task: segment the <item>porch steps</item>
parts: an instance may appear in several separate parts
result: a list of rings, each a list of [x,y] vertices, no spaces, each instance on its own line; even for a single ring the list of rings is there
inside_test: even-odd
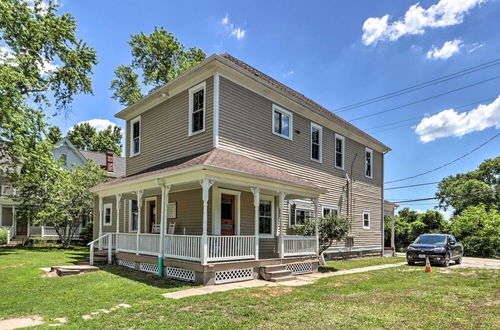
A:
[[[297,279],[292,274],[291,270],[286,269],[286,265],[281,264],[279,265],[272,265],[264,266],[260,267],[259,272],[262,278],[268,281],[276,282],[280,282],[292,280]]]
[[[102,265],[107,264],[107,258],[108,254],[107,251],[95,251],[94,254],[94,264],[98,265]],[[88,264],[89,261],[90,263],[90,256],[87,256],[86,259],[87,260],[86,264]]]

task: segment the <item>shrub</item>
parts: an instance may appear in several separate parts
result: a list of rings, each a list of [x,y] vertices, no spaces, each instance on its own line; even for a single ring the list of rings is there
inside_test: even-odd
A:
[[[82,230],[80,234],[80,238],[82,243],[85,244],[87,244],[93,240],[93,222],[90,222],[86,224],[86,225]]]
[[[7,242],[7,229],[5,228],[0,227],[0,243],[3,242]]]

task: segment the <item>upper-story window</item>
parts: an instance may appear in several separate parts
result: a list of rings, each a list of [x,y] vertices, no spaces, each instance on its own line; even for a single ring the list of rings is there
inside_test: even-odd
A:
[[[130,132],[131,130],[130,139],[130,156],[134,156],[139,154],[140,153],[141,141],[141,120],[140,116],[133,119],[130,123]]]
[[[67,165],[67,155],[65,154],[61,154],[60,159],[62,165],[65,166]]]
[[[199,133],[203,132],[205,129],[205,105],[206,101],[205,96],[206,83],[204,82],[189,90],[189,136]]]
[[[344,165],[345,145],[345,139],[342,135],[335,134],[335,167],[336,167],[340,169],[344,169]]]
[[[368,148],[366,148],[365,151],[365,176],[368,178],[372,178],[373,176],[373,150]]]
[[[293,117],[292,113],[276,105],[273,105],[273,126],[272,124],[273,133],[279,136],[292,140],[293,121]]]
[[[316,124],[312,123],[311,124],[311,160],[322,162],[322,127]]]

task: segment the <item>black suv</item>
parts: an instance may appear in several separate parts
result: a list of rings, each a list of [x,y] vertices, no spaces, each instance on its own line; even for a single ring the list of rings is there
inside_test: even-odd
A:
[[[463,249],[462,244],[458,243],[453,235],[443,234],[422,234],[413,242],[408,246],[406,254],[407,262],[409,265],[413,265],[417,262],[425,262],[427,256],[431,263],[440,264],[446,267],[450,265],[450,260],[454,260],[456,265],[462,263]]]

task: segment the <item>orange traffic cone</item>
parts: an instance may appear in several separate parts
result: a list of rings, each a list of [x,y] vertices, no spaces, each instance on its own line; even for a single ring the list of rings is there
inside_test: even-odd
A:
[[[426,257],[426,261],[425,272],[428,273],[432,272],[432,270],[429,259],[430,258]]]

